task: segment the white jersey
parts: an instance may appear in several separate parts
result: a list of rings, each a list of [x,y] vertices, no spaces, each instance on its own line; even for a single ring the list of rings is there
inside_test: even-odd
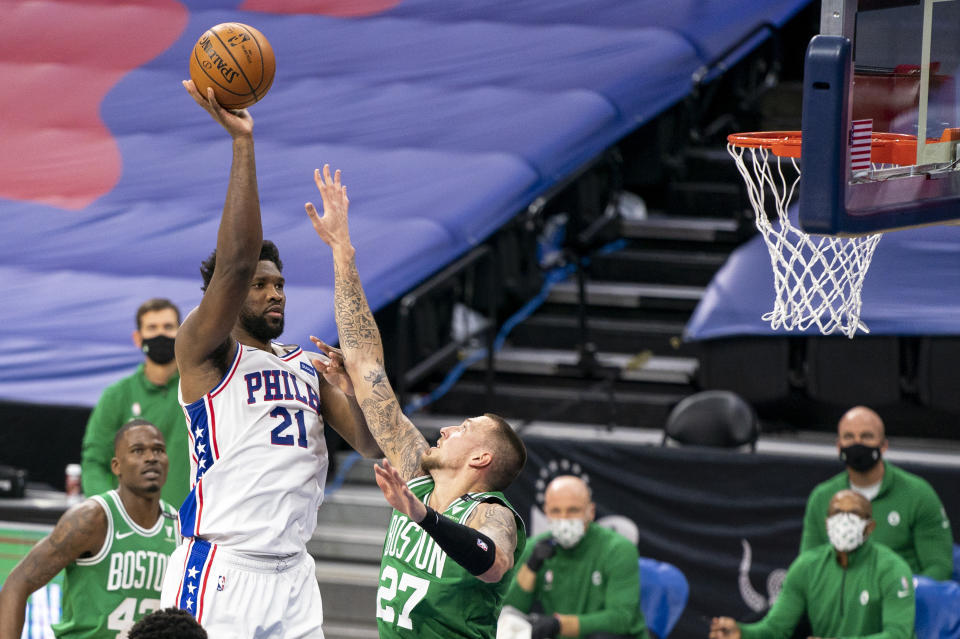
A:
[[[301,348],[273,345],[274,353],[238,344],[237,353],[219,384],[200,399],[188,405],[183,404],[190,438],[192,488],[180,510],[181,531],[184,538],[201,538],[239,552],[268,555],[287,555],[303,551],[317,524],[317,510],[322,500],[328,464],[328,460],[320,412],[319,377]]]

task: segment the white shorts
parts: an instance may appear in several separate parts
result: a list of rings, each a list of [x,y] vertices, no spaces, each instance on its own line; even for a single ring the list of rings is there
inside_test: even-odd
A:
[[[201,539],[189,539],[175,550],[168,563],[161,595],[161,608],[174,606],[190,612],[205,629],[210,639],[293,639],[298,638],[323,639],[322,624],[322,605],[313,558],[306,552],[286,558],[269,559],[249,557]]]

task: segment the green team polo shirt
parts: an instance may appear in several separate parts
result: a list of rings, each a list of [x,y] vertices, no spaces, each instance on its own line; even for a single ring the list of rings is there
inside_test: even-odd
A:
[[[494,639],[504,594],[513,578],[517,557],[523,552],[525,537],[524,523],[501,492],[467,493],[453,501],[441,515],[465,525],[480,503],[497,502],[513,511],[517,529],[517,544],[514,554],[515,566],[496,583],[484,583],[452,560],[420,526],[398,511],[393,510],[383,549],[377,601],[377,620],[380,639]],[[407,485],[416,497],[426,504],[434,488],[434,480],[428,475],[411,479]]]
[[[525,613],[530,611],[534,601],[541,603],[546,614],[558,613],[579,616],[581,636],[602,632],[628,635],[643,639],[648,637],[639,603],[640,593],[638,551],[630,541],[614,531],[591,522],[580,542],[572,548],[566,549],[558,546],[556,554],[545,561],[538,573],[533,592],[525,592],[514,580],[504,602]],[[525,563],[537,542],[549,536],[545,532],[530,539],[520,564]]]
[[[907,562],[914,574],[923,575],[938,580],[950,579],[953,567],[951,526],[941,502],[934,490],[926,480],[884,461],[885,469],[879,493],[871,502],[876,528],[870,537],[875,541],[889,547]],[[800,551],[805,551],[828,542],[825,524],[830,499],[837,491],[850,488],[848,473],[845,471],[816,486],[810,496],[806,507]]]
[[[740,625],[742,639],[786,639],[791,636],[798,622],[805,612],[810,622],[813,636],[839,639],[868,636],[872,639],[914,639],[915,598],[911,570],[904,560],[887,547],[873,541],[872,534],[861,547],[849,554],[848,568],[844,569],[837,563],[835,549],[829,543],[805,551],[791,564],[784,581],[782,591],[765,617],[757,623]]]
[[[118,381],[106,388],[88,420],[82,446],[82,470],[81,479],[84,494],[89,496],[102,493],[117,487],[117,478],[112,474],[110,463],[114,455],[113,439],[120,427],[135,417],[145,419],[156,425],[165,439],[169,463],[168,477],[161,493],[163,499],[177,508],[182,504],[190,488],[189,448],[184,414],[178,400],[179,373],[175,373],[165,385],[157,386],[145,378],[143,363],[133,374]]]

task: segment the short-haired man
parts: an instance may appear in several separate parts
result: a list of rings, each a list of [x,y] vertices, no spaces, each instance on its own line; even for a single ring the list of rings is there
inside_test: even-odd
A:
[[[131,340],[144,355],[144,360],[132,374],[115,382],[105,389],[89,418],[83,440],[81,463],[82,471],[81,478],[84,494],[89,496],[105,492],[117,486],[117,481],[111,470],[114,437],[120,427],[132,419],[147,419],[159,429],[166,442],[169,461],[169,475],[161,496],[166,502],[179,506],[187,495],[189,488],[189,452],[184,415],[177,399],[179,376],[174,355],[174,342],[180,323],[180,311],[169,299],[153,298],[140,305],[135,316],[136,327]]]
[[[594,523],[595,508],[590,489],[581,478],[565,475],[554,478],[544,492],[544,512],[549,520],[551,530],[531,539],[505,603],[524,613],[529,613],[535,602],[539,602],[544,615],[531,617],[533,638],[596,636],[641,639],[647,638],[640,602],[638,555],[635,545],[618,533]]]
[[[19,639],[23,628],[26,603],[30,594],[50,581],[56,574],[65,569],[62,620],[53,627],[57,637],[71,639],[123,637],[139,618],[160,607],[159,596],[165,568],[176,545],[176,510],[159,497],[169,469],[163,436],[156,427],[144,420],[134,420],[121,427],[115,437],[115,454],[110,465],[119,481],[118,488],[90,498],[70,508],[60,519],[51,534],[39,541],[13,570],[0,591],[0,639]]]
[[[471,418],[458,425],[443,428],[437,445],[432,447],[403,412],[385,374],[382,340],[359,280],[347,223],[348,200],[338,170],[332,179],[327,165],[316,171],[315,180],[322,197],[324,216],[320,217],[312,203],[305,207],[320,238],[332,248],[335,278],[334,306],[342,356],[369,428],[387,459],[375,467],[376,481],[394,510],[384,545],[377,601],[378,628],[381,639],[416,637],[422,639],[493,638],[504,593],[511,581],[516,558],[522,552],[525,538],[522,521],[501,492],[517,477],[525,462],[527,451],[511,427],[500,417],[490,414]],[[334,359],[341,355],[314,337],[315,344]]]
[[[914,635],[915,600],[912,574],[906,562],[890,549],[874,541],[871,534],[875,528],[869,501],[859,493],[845,489],[832,496],[825,519],[825,529],[830,542],[802,552],[789,568],[779,597],[763,619],[757,623],[739,624],[729,617],[713,618],[709,634],[710,639],[788,639],[804,614],[808,617],[813,636],[827,638],[872,636],[887,639],[912,639]]]
[[[927,481],[881,459],[888,448],[883,421],[877,413],[862,405],[848,410],[839,421],[837,444],[840,456],[847,466],[847,470],[820,484],[812,491],[807,503],[800,550],[804,551],[828,541],[822,522],[833,494],[847,487],[871,501],[876,530],[873,535],[874,540],[891,548],[906,561],[914,573],[939,580],[949,579],[953,569],[951,527],[940,499]]]

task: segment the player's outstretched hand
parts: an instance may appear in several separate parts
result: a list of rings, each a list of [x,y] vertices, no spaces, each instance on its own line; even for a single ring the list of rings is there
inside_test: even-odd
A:
[[[324,164],[323,169],[315,169],[314,179],[321,196],[323,213],[321,217],[312,202],[305,203],[305,209],[317,233],[322,240],[332,248],[349,246],[350,242],[347,213],[349,208],[349,202],[345,186],[341,184],[341,170],[336,170],[331,178],[330,168],[328,164]]]
[[[345,368],[343,355],[340,350],[331,346],[314,336],[310,336],[311,342],[327,357],[327,361],[317,358],[311,358],[312,363],[317,372],[321,374],[328,383],[342,391],[346,395],[353,397],[355,393],[352,382]]]
[[[412,521],[419,523],[426,517],[427,512],[425,504],[418,499],[410,490],[396,469],[384,458],[379,465],[375,464],[375,479],[389,504],[398,511],[404,514]]]
[[[230,133],[233,138],[244,135],[248,136],[252,134],[253,126],[253,120],[246,109],[234,110],[223,109],[217,101],[212,87],[208,87],[206,96],[200,94],[192,80],[184,80],[182,84],[193,99]]]
[[[729,617],[714,617],[711,621],[709,635],[709,639],[740,639],[741,635],[740,629],[735,620]]]

